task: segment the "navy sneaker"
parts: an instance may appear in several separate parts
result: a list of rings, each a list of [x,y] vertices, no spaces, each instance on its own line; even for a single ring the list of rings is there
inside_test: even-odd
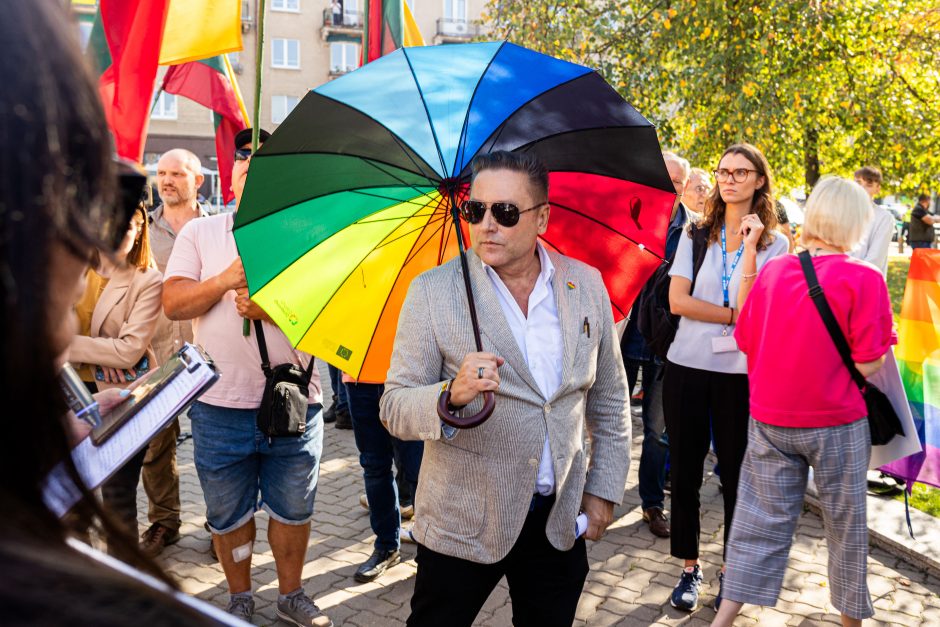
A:
[[[717,612],[719,608],[722,601],[723,585],[724,573],[721,571],[719,571],[718,576],[719,590],[717,595],[714,601],[714,610]]]
[[[670,598],[670,604],[674,607],[681,610],[692,612],[697,608],[698,604],[699,589],[703,581],[701,570],[699,565],[695,565],[691,571],[683,569],[678,584],[674,589]]]

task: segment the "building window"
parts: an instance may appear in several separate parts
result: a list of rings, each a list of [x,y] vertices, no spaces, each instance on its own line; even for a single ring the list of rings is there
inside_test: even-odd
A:
[[[158,120],[177,120],[177,99],[176,95],[161,91],[156,98],[151,114],[151,119]]]
[[[252,20],[251,6],[249,0],[242,0],[241,20],[251,22]]]
[[[358,0],[344,0],[342,5],[343,11],[344,24],[350,26],[355,26],[360,25],[360,21],[358,9]]]
[[[299,53],[300,41],[295,39],[272,39],[272,67],[277,68],[300,69],[300,58]]]
[[[300,98],[283,95],[276,95],[272,97],[272,123],[277,124],[282,123],[299,102]]]
[[[330,45],[330,63],[331,73],[335,74],[339,74],[351,71],[359,67],[360,55],[360,44],[341,42],[332,42]]]
[[[299,5],[301,0],[273,0],[271,6],[272,10],[294,12],[299,12],[300,8]]]
[[[445,19],[452,21],[465,22],[467,19],[467,13],[466,0],[444,0],[444,5]]]

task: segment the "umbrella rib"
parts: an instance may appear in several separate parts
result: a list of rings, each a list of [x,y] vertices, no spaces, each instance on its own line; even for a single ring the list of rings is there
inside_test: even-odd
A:
[[[591,221],[604,228],[620,236],[641,248],[643,250],[648,252],[662,261],[666,260],[659,255],[650,251],[648,247],[629,236],[613,228],[609,225],[599,220],[580,211],[550,200],[550,205],[557,207],[575,214],[587,220]]]
[[[486,67],[480,75],[469,100],[467,111],[461,128],[460,143],[455,157],[454,170],[456,169],[458,163],[462,164],[461,156],[465,153],[467,138],[467,130],[469,122],[469,115],[473,105],[476,94],[487,73],[498,55],[500,54],[507,41],[503,40],[494,54],[493,54]],[[458,172],[452,171],[450,176],[454,178]]]
[[[413,68],[407,49],[403,47],[402,51],[419,94],[428,120],[429,125],[441,165],[441,172],[443,175],[446,171],[446,166],[443,155],[433,122],[425,97]]]
[[[321,97],[331,100],[336,103],[360,114],[372,121],[384,130],[388,132],[407,156],[410,161],[420,170],[414,173],[421,175],[431,181],[435,180],[423,171],[422,165],[428,166],[432,174],[436,174],[431,166],[422,159],[415,152],[415,156],[420,159],[421,164],[417,163],[407,148],[407,144],[394,132],[381,122],[371,115],[347,103],[328,95],[323,94],[315,90],[311,90]],[[367,158],[360,155],[351,155],[361,158]],[[289,153],[277,153],[280,154],[291,154]],[[330,155],[336,153],[326,153]]]
[[[418,243],[417,240],[401,265],[388,293],[384,304],[380,312],[366,348],[366,356],[368,356],[369,350],[374,340],[378,330],[379,324],[385,312],[392,294],[405,268],[427,244],[433,238],[429,238],[415,250]],[[444,224],[439,228],[445,228]],[[362,364],[365,365],[365,357]],[[443,218],[446,220],[446,213]]]
[[[439,222],[441,222],[446,218],[436,218],[429,221],[422,226],[408,231],[390,240],[382,242],[373,249],[377,250],[393,243],[415,232],[427,229],[429,225]]]
[[[405,181],[391,173],[386,171],[377,164],[382,162],[376,162],[368,158],[360,157],[362,159],[368,164],[383,173],[398,181],[403,187],[407,187],[413,189],[420,195],[426,195],[426,192],[422,192],[418,187]]]

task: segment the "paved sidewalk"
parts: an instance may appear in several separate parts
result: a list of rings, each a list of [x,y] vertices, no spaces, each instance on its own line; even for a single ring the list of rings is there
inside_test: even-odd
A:
[[[357,502],[364,488],[352,431],[340,431],[327,424],[314,523],[304,574],[304,587],[339,626],[402,626],[407,616],[415,571],[413,545],[403,546],[404,562],[373,583],[359,585],[351,578],[357,566],[370,555],[373,541],[367,513]],[[721,562],[721,501],[716,478],[708,475],[703,490],[702,552],[706,581],[702,596],[703,606],[691,616],[671,608],[667,599],[678,577],[679,563],[668,556],[668,541],[652,536],[641,519],[640,504],[636,491],[639,438],[635,438],[632,468],[623,505],[616,510],[616,520],[602,541],[588,544],[591,568],[577,615],[577,625],[705,625],[715,616],[710,606],[717,589],[716,574]],[[799,523],[781,598],[776,608],[747,607],[737,625],[796,625],[838,624],[838,616],[829,604],[824,535],[820,518],[807,511]],[[178,447],[183,511],[182,540],[164,552],[162,559],[168,570],[179,579],[184,590],[223,607],[228,600],[222,570],[209,554],[209,534],[203,529],[204,503],[192,459],[193,445],[189,439]],[[875,620],[865,624],[940,625],[940,579],[926,575],[880,549],[873,549],[869,562],[869,583],[876,610]],[[254,621],[258,626],[278,624],[273,611],[277,593],[275,565],[266,539],[267,515],[259,512],[253,569],[257,608]],[[487,626],[511,626],[511,609],[505,582],[492,594],[477,622]],[[146,512],[144,490],[139,490],[141,514]],[[180,421],[183,432],[190,431],[188,419]],[[634,418],[634,433],[641,433],[638,419]]]

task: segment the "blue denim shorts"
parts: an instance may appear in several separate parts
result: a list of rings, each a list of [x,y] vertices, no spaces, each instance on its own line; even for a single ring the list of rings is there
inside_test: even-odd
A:
[[[195,464],[207,507],[207,522],[214,533],[225,534],[237,529],[247,523],[259,508],[263,508],[273,519],[288,525],[302,525],[310,521],[313,515],[323,437],[322,407],[317,403],[308,407],[306,432],[300,437],[281,437],[269,439],[256,428],[256,409],[233,409],[195,402],[189,411],[193,435]]]

